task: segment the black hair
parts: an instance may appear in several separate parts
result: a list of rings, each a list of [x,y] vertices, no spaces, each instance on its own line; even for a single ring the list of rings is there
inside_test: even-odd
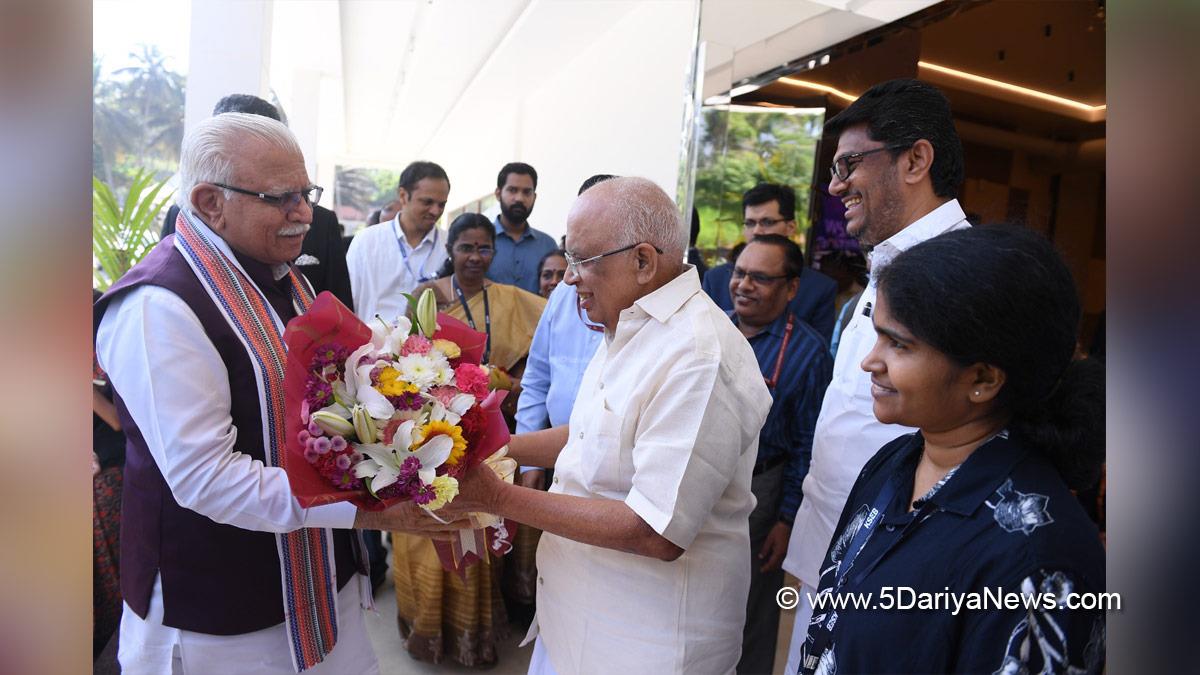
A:
[[[727,259],[730,264],[734,264],[746,245],[746,241],[741,241],[730,250],[728,254]]]
[[[376,209],[370,213],[366,221],[366,225],[369,226],[377,224],[380,222],[381,214],[381,209]]]
[[[1048,240],[1030,229],[1012,225],[988,225],[946,233],[915,246],[900,255],[879,273],[878,288],[895,319],[922,341],[963,366],[984,362],[1002,370],[1006,377],[996,402],[1011,415],[1009,430],[1049,457],[1070,487],[1080,489],[1096,484],[1105,452],[1104,367],[1093,360],[1073,360],[1081,311],[1074,281],[1065,263]]]
[[[554,249],[542,256],[538,263],[537,272],[537,278],[540,279],[544,266],[545,261],[554,256],[565,258],[565,251],[562,249]]]
[[[697,208],[693,206],[692,210],[690,236],[689,237],[689,246],[695,247],[701,228],[701,222]]]
[[[581,194],[598,183],[614,178],[619,177],[611,174],[596,174],[584,180],[578,189],[577,196]]]
[[[850,127],[866,123],[869,138],[889,146],[900,146],[889,153],[894,158],[921,139],[928,140],[933,147],[934,155],[930,173],[933,191],[938,196],[946,199],[955,197],[964,179],[964,165],[962,145],[955,128],[949,102],[940,90],[930,84],[913,79],[895,79],[871,87],[844,110],[833,117],[825,124],[825,132],[836,137]]]
[[[453,248],[457,241],[464,232],[474,229],[485,230],[494,243],[495,239],[495,231],[493,223],[487,217],[477,213],[463,213],[453,220],[448,231],[446,247],[448,256],[437,274],[439,278],[450,276],[453,272]]]
[[[790,278],[798,278],[802,273],[804,266],[804,258],[801,248],[789,238],[778,234],[764,234],[756,237],[746,245],[754,245],[763,244],[776,247],[782,250],[784,254],[784,273]]]
[[[247,94],[231,94],[220,99],[216,104],[212,112],[213,116],[225,113],[240,113],[253,114],[268,117],[277,121],[282,121],[279,111],[274,105],[259,97]]]
[[[425,161],[414,161],[403,170],[398,181],[398,188],[404,190],[410,197],[419,181],[429,178],[444,180],[449,184],[448,176],[442,167],[436,163]]]
[[[743,214],[747,207],[760,205],[773,201],[778,202],[780,215],[786,220],[795,220],[795,193],[793,187],[770,183],[760,183],[743,194],[742,201]]]
[[[497,178],[497,189],[502,189],[507,181],[507,177],[513,173],[530,176],[532,180],[534,189],[536,190],[538,179],[537,172],[531,165],[520,162],[510,162],[502,167]]]

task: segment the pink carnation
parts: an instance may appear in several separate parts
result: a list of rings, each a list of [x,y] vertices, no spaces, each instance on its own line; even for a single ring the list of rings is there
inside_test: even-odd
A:
[[[413,354],[417,354],[421,355],[428,354],[432,347],[432,343],[428,339],[421,335],[414,334],[408,337],[403,344],[401,350],[401,355],[405,356]]]
[[[459,394],[459,390],[452,386],[437,386],[430,389],[428,393],[437,399],[443,405],[448,407],[452,399]]]
[[[487,369],[475,364],[465,363],[459,365],[455,370],[455,378],[458,389],[463,392],[471,394],[481,399],[487,396],[489,378]]]

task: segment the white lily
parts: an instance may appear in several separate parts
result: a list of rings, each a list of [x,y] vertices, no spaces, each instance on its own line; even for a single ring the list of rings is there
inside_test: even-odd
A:
[[[351,409],[353,427],[360,442],[367,444],[374,443],[377,439],[377,426],[374,420],[363,405],[356,405]]]
[[[388,399],[372,386],[370,374],[377,361],[369,359],[361,365],[357,365],[363,356],[370,354],[374,351],[374,346],[370,343],[366,343],[355,350],[347,360],[345,370],[345,380],[347,393],[358,403],[362,405],[373,418],[381,420],[390,418],[395,411],[394,407]]]
[[[377,352],[395,355],[399,355],[402,347],[411,332],[412,324],[409,318],[405,316],[400,316],[391,324],[386,323],[382,318],[377,315],[376,320],[371,322],[372,336],[371,343]]]
[[[350,421],[351,414],[345,407],[336,403],[311,414],[310,419],[328,434],[333,435],[347,436],[356,431]]]
[[[396,482],[402,465],[410,457],[415,457],[420,464],[418,475],[422,483],[431,484],[436,476],[436,469],[448,459],[453,448],[453,439],[444,435],[435,436],[414,451],[410,451],[413,440],[413,430],[416,425],[415,420],[409,420],[400,425],[397,429],[390,444],[377,443],[357,446],[357,450],[364,454],[367,458],[356,464],[354,468],[356,478],[371,478],[371,489],[376,492]]]
[[[437,312],[436,299],[432,289],[426,288],[418,300],[415,314],[420,331],[428,338],[432,338],[438,328],[436,321]]]

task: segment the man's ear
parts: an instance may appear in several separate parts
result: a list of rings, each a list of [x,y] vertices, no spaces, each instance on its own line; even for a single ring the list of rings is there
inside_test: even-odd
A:
[[[789,302],[794,299],[795,295],[798,290],[800,281],[799,277],[788,279],[788,287],[786,292]]]
[[[923,181],[929,174],[934,158],[934,150],[931,143],[925,139],[919,139],[900,158],[900,167],[903,180],[906,184],[915,185]]]
[[[641,284],[649,283],[656,276],[659,256],[652,245],[647,243],[641,243],[634,250],[635,266],[635,270],[637,281]]]
[[[396,192],[399,205],[399,210],[403,210],[407,205],[409,200],[409,196],[407,191],[402,187],[398,187]]]
[[[189,197],[193,209],[214,232],[221,233],[224,228],[223,210],[225,203],[224,191],[211,183],[201,183],[193,187]]]

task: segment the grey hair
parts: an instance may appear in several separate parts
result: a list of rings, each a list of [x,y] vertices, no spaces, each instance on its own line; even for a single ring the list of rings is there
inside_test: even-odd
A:
[[[279,121],[261,115],[229,112],[213,116],[202,121],[185,136],[182,145],[179,174],[179,184],[176,200],[181,208],[192,212],[191,193],[196,184],[206,182],[231,183],[234,179],[234,161],[248,140],[257,140],[302,156],[299,145],[291,131]],[[225,189],[226,198],[232,195]]]
[[[659,248],[668,260],[683,261],[688,241],[688,233],[677,207],[668,195],[653,181],[638,177],[621,177],[607,180],[592,189],[602,188],[603,197],[615,210],[615,229],[621,246],[647,242]]]

